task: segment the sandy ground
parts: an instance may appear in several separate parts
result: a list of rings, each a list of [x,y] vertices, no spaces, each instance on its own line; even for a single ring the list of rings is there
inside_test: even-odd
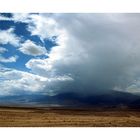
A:
[[[101,111],[103,110],[89,109],[74,109],[54,108],[45,108],[41,109],[37,108],[25,108],[1,107],[0,110],[0,127],[61,127],[65,126],[66,127],[129,127],[133,126],[136,127],[140,127],[140,111],[128,110],[107,110]]]

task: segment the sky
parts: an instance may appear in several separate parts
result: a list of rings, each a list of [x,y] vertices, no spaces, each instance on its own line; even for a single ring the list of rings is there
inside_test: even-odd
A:
[[[94,94],[98,91],[116,90],[134,93],[140,93],[140,14],[89,14],[78,13],[80,14],[42,13],[0,13],[0,95],[4,96],[8,95],[39,94],[43,94],[52,95],[62,93],[72,92],[82,94]]]

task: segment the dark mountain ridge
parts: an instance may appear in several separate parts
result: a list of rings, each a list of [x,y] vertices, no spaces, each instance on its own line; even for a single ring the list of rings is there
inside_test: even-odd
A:
[[[123,106],[135,108],[140,108],[140,95],[137,95],[130,93],[118,91],[111,90],[113,91],[109,91],[100,93],[83,95],[75,93],[70,92],[68,93],[61,93],[53,96],[38,94],[34,95],[32,94],[28,94],[5,96],[1,96],[0,99],[0,105],[23,105],[30,106],[34,105],[38,106],[43,105],[41,106],[56,105],[64,106],[79,107],[84,107],[88,106],[93,107],[99,106],[97,107],[114,107]]]

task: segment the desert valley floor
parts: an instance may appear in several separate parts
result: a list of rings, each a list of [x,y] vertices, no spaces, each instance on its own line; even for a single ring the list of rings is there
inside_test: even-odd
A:
[[[97,109],[91,108],[93,109],[78,109],[54,108],[50,107],[46,108],[35,108],[15,107],[0,107],[0,127],[64,127],[62,126],[69,127],[132,127],[130,126],[139,127],[140,125],[140,111],[136,110],[128,109],[119,110],[115,109]]]

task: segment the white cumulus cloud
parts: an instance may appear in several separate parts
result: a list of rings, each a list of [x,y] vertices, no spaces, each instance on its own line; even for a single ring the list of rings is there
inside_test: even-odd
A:
[[[8,43],[16,47],[19,46],[20,38],[14,34],[14,30],[15,29],[11,28],[7,30],[0,30],[0,44],[8,44]]]
[[[36,45],[33,41],[29,40],[27,40],[23,43],[22,43],[20,48],[18,49],[23,53],[29,55],[35,56],[42,55],[46,55],[47,53],[47,52],[46,48],[39,45]]]
[[[5,48],[3,47],[0,47],[0,53],[3,53],[9,51]]]
[[[53,87],[57,85],[62,85],[62,83],[64,83],[68,81],[72,81],[73,79],[67,76],[61,76],[50,78],[41,76],[27,72],[21,71],[14,69],[9,69],[1,66],[0,69],[0,95],[4,95],[19,94],[23,94],[27,93],[28,94],[39,93],[50,94],[51,91],[53,91],[53,94],[57,92],[57,90],[58,86],[55,90]]]
[[[18,56],[17,55],[13,56],[7,58],[0,55],[0,62],[7,63],[16,62],[18,58]]]

